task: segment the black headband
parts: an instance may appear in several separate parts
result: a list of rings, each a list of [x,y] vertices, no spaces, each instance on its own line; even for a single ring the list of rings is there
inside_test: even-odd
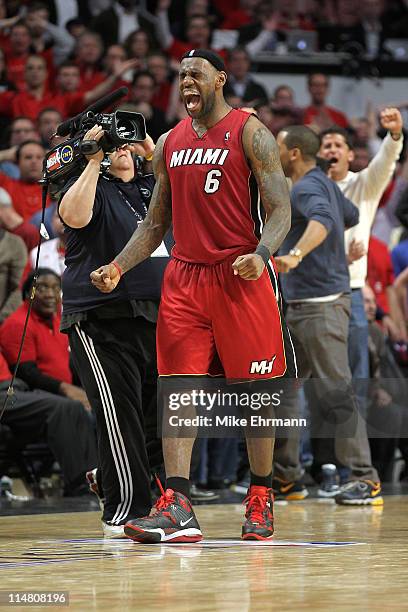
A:
[[[182,56],[181,61],[193,57],[197,57],[202,58],[206,60],[210,63],[219,71],[226,71],[225,65],[223,59],[217,54],[209,50],[205,49],[194,49],[187,52]]]

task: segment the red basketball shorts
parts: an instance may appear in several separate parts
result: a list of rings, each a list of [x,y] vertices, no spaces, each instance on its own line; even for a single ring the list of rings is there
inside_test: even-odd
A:
[[[223,375],[229,379],[268,379],[285,375],[295,376],[296,365],[292,342],[280,311],[277,276],[273,262],[269,262],[258,281],[248,281],[234,275],[232,267],[235,257],[214,265],[192,264],[173,258],[167,266],[164,278],[157,330],[158,371],[161,376],[178,375]]]

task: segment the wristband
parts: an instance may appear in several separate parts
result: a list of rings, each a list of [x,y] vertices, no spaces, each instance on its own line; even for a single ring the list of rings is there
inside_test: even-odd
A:
[[[266,266],[268,262],[269,261],[271,256],[269,250],[266,246],[259,244],[256,249],[255,254],[260,255],[263,261]]]
[[[122,269],[116,261],[112,261],[111,264],[114,265],[118,272],[120,276],[120,278],[122,277],[123,273]]]
[[[153,151],[150,155],[145,157],[144,159],[149,162],[152,161],[153,157]]]

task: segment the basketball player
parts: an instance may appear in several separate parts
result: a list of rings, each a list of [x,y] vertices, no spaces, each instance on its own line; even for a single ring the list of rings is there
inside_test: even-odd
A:
[[[226,76],[223,60],[215,53],[201,49],[188,52],[182,59],[179,76],[180,93],[189,116],[158,140],[153,160],[156,184],[148,214],[127,245],[113,262],[91,273],[92,283],[103,292],[111,292],[125,273],[148,257],[159,244],[172,222],[176,245],[164,280],[158,325],[158,368],[160,376],[224,374],[229,379],[268,379],[282,376],[295,368],[294,355],[286,327],[282,324],[278,304],[276,272],[271,256],[280,246],[290,227],[290,200],[277,145],[273,136],[255,116],[228,106],[223,95]],[[145,542],[194,542],[203,538],[191,505],[188,480],[193,439],[163,438],[166,469],[166,484],[151,516],[131,521],[125,527],[125,533],[134,540]],[[251,472],[251,483],[246,500],[246,519],[242,531],[243,539],[265,539],[273,536],[272,460],[274,440],[270,438],[248,438],[247,443]],[[254,363],[266,365],[262,373],[250,374]],[[216,368],[217,361],[222,363],[222,371]]]

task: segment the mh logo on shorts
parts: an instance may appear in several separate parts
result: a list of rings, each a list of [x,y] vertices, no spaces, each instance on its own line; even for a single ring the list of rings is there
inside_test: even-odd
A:
[[[269,362],[267,359],[260,361],[251,361],[250,372],[252,374],[259,374],[263,375],[272,373],[273,365],[276,358],[276,353]]]

